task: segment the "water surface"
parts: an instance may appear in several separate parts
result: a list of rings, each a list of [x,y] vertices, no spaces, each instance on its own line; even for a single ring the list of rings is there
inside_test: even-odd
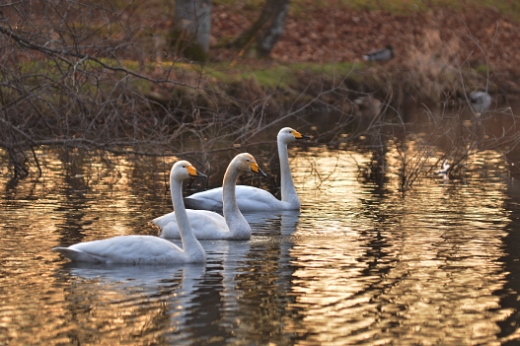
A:
[[[250,241],[202,241],[209,257],[206,265],[140,266],[74,265],[51,251],[52,247],[125,234],[155,234],[148,221],[171,210],[166,181],[169,168],[176,158],[139,158],[122,156],[41,149],[43,176],[31,176],[10,187],[6,170],[0,176],[2,217],[0,259],[0,345],[228,345],[500,345],[513,344],[518,337],[519,248],[520,184],[510,176],[504,157],[497,151],[476,153],[467,163],[464,175],[447,180],[425,169],[405,194],[400,188],[401,178],[393,166],[398,153],[388,150],[385,154],[386,173],[379,179],[369,172],[375,153],[353,147],[330,148],[323,146],[304,148],[296,146],[291,149],[291,163],[303,206],[301,212],[246,214],[254,230]]]

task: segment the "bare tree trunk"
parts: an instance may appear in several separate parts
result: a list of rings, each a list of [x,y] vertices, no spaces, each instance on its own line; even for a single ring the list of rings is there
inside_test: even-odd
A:
[[[258,56],[263,57],[269,56],[274,46],[285,29],[285,23],[289,10],[290,0],[267,0],[263,10],[260,16],[254,24],[246,31],[242,34],[233,42],[233,46],[240,48],[243,52],[250,49],[255,50]]]
[[[272,14],[271,15],[270,22],[260,34],[257,39],[257,50],[260,57],[265,57],[269,56],[274,46],[285,29],[285,23],[289,10],[289,6],[290,0],[269,0],[267,4],[273,6],[271,9]]]
[[[186,57],[194,60],[201,61],[207,60],[209,53],[209,46],[211,30],[211,22],[212,0],[176,0],[175,13],[174,18],[175,26],[173,34],[173,42],[177,51],[182,53]]]

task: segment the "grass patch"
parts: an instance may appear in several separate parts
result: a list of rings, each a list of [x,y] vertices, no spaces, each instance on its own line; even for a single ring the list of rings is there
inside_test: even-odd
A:
[[[342,76],[348,75],[354,71],[358,70],[364,65],[360,64],[351,62],[341,62],[339,63],[295,63],[290,65],[290,69],[294,71],[307,71],[312,72],[317,74],[321,74],[327,77],[333,78],[339,75]]]
[[[324,63],[304,63],[280,64],[265,66],[256,66],[241,64],[235,66],[231,68],[228,63],[215,63],[205,65],[202,72],[206,75],[214,78],[220,82],[225,83],[231,83],[245,80],[253,78],[257,80],[259,85],[265,89],[273,89],[277,88],[286,89],[298,82],[299,78],[302,74],[309,73],[316,75],[320,75],[328,79],[336,79],[345,77],[360,69],[363,65],[348,62],[323,64]]]
[[[248,65],[238,65],[234,67],[229,67],[229,64],[219,63],[205,65],[203,73],[214,78],[223,83],[230,83],[253,78],[257,80],[260,86],[267,89],[282,88],[286,87],[296,80],[293,72],[289,67],[280,65],[265,67],[255,67]]]

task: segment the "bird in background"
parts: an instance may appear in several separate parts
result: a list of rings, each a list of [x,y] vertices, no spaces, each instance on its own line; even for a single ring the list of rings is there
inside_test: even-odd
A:
[[[442,176],[444,180],[449,180],[449,171],[451,167],[450,163],[449,163],[448,159],[446,159],[443,161],[442,168],[436,172],[438,175]]]
[[[475,90],[470,93],[469,96],[470,105],[474,113],[481,114],[487,112],[490,108],[492,101],[492,99],[489,93],[485,91],[481,90]]]
[[[392,59],[395,57],[394,52],[392,45],[387,45],[385,48],[375,51],[369,53],[365,55],[363,55],[363,60],[368,61],[387,61]]]

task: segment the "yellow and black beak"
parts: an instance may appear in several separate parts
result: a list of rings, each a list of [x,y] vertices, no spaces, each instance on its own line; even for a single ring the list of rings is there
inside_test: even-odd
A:
[[[295,130],[293,131],[293,135],[294,135],[296,139],[311,139],[311,137],[307,135],[303,135],[299,132]]]
[[[258,174],[264,177],[267,177],[267,174],[260,169],[260,168],[256,161],[255,163],[254,161],[250,163],[251,167],[251,171],[256,174]]]
[[[190,176],[193,177],[206,178],[208,177],[204,174],[200,172],[193,166],[188,166],[187,169]]]

